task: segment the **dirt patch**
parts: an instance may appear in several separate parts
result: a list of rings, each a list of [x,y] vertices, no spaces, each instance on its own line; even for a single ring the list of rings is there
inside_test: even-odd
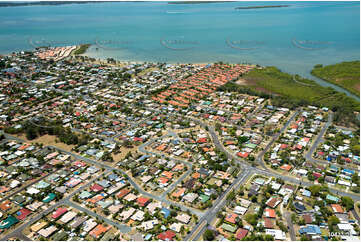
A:
[[[28,140],[25,135],[26,134],[17,135],[17,137],[18,137],[25,140],[26,142],[31,143],[41,143],[45,146],[54,146],[67,151],[70,152],[71,152],[72,148],[76,147],[73,145],[68,145],[64,143],[60,142],[56,142],[54,141],[58,138],[55,136],[46,134],[33,140]]]
[[[246,86],[252,84],[250,82],[242,78],[239,78],[236,82],[236,84]]]
[[[115,155],[113,153],[112,156],[114,160],[114,162],[118,162],[124,159],[125,157],[128,153],[129,152],[133,153],[132,154],[137,152],[138,148],[137,145],[136,147],[130,148],[120,147],[120,150],[121,152]]]

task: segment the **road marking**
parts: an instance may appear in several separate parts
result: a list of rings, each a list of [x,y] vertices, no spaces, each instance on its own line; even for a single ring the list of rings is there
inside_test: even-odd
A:
[[[206,222],[208,221],[204,220],[194,233],[193,233],[189,239],[189,241],[191,241],[198,235],[199,231],[203,229],[203,227],[208,223]]]

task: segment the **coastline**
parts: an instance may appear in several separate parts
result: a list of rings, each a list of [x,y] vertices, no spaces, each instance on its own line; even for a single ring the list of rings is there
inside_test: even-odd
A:
[[[206,66],[206,65],[220,62],[221,61],[199,62],[191,62],[169,61],[165,62],[159,61],[134,60],[120,59],[116,59],[113,57],[98,56],[94,57],[88,50],[93,46],[90,44],[84,44],[88,47],[80,54],[74,54],[75,51],[79,50],[81,45],[77,45],[75,49],[70,52],[67,56],[63,56],[61,59],[75,58],[79,58],[82,56],[87,58],[87,62],[94,64],[101,65],[118,66],[122,67],[122,66],[138,64],[151,63],[164,63],[173,65],[182,64],[192,64],[200,66]],[[341,86],[323,79],[316,76],[311,73],[312,69],[309,72],[309,76],[305,76],[301,74],[302,77],[308,78],[314,81],[319,85],[325,87],[330,87],[336,90],[335,91],[343,93],[352,98],[358,102],[360,102],[360,96],[348,90]],[[236,62],[222,61],[223,63],[234,64],[246,64],[258,66],[265,67],[269,65],[258,64],[250,62],[243,62],[245,63]],[[107,62],[107,58],[112,58],[116,60],[116,65]],[[287,70],[279,68],[284,72],[291,74],[299,74],[297,73],[292,73]],[[1,55],[10,55],[8,54],[0,54]],[[50,48],[56,48],[55,46]],[[33,49],[29,51],[34,51]],[[23,50],[28,51],[30,50]]]
[[[308,72],[309,76],[300,75],[303,77],[308,78],[316,82],[318,85],[326,87],[330,87],[334,89],[338,92],[344,93],[348,96],[351,97],[357,101],[360,102],[360,97],[346,89],[333,83],[326,81],[311,74],[312,69],[311,68]],[[129,60],[119,59],[115,59],[117,60],[117,62],[128,65],[129,63],[140,64],[147,62],[150,63],[157,63],[157,61]],[[187,62],[173,61],[175,62],[169,61],[171,62],[166,62],[164,63],[171,64],[190,64],[205,65],[215,63],[219,62],[218,61],[212,62]],[[98,56],[96,57],[92,56],[92,53],[89,53],[90,47],[88,49],[82,56],[86,56],[89,58],[95,58],[93,59],[104,61],[104,65],[106,62],[107,57],[102,56]],[[224,63],[235,64],[243,64],[241,63],[225,61],[224,62]],[[249,64],[254,65],[258,65],[262,67],[265,67],[265,65],[254,63],[246,63]],[[287,73],[291,73],[286,69],[281,68],[282,71]],[[298,73],[292,73],[294,74],[300,74]]]

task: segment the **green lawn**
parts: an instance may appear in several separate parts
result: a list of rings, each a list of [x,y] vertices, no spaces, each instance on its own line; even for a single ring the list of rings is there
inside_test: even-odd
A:
[[[360,96],[360,61],[351,61],[349,62],[344,62],[333,65],[324,66],[320,65],[316,65],[311,72],[313,75],[322,79],[329,82],[342,87],[355,94],[356,95]]]

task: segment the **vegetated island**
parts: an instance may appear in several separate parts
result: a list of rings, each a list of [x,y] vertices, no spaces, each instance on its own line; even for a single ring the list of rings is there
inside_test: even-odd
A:
[[[238,7],[234,8],[237,10],[252,9],[256,9],[271,8],[278,8],[289,7],[289,5],[265,5],[263,6],[252,6]]]
[[[348,127],[359,127],[359,121],[356,114],[358,114],[360,110],[359,102],[343,93],[337,91],[329,87],[323,87],[312,80],[306,79],[296,75],[297,82],[294,77],[295,76],[281,71],[277,68],[272,66],[259,69],[254,69],[244,75],[237,81],[231,81],[219,88],[224,91],[235,91],[241,93],[245,93],[272,99],[272,103],[276,106],[282,106],[290,108],[295,108],[310,105],[321,107],[327,107],[335,112],[334,121],[336,124]]]
[[[311,74],[326,81],[330,82],[343,88],[360,97],[360,60],[357,61],[353,61],[337,63],[338,64],[324,66],[321,64],[316,64],[311,72]]]

